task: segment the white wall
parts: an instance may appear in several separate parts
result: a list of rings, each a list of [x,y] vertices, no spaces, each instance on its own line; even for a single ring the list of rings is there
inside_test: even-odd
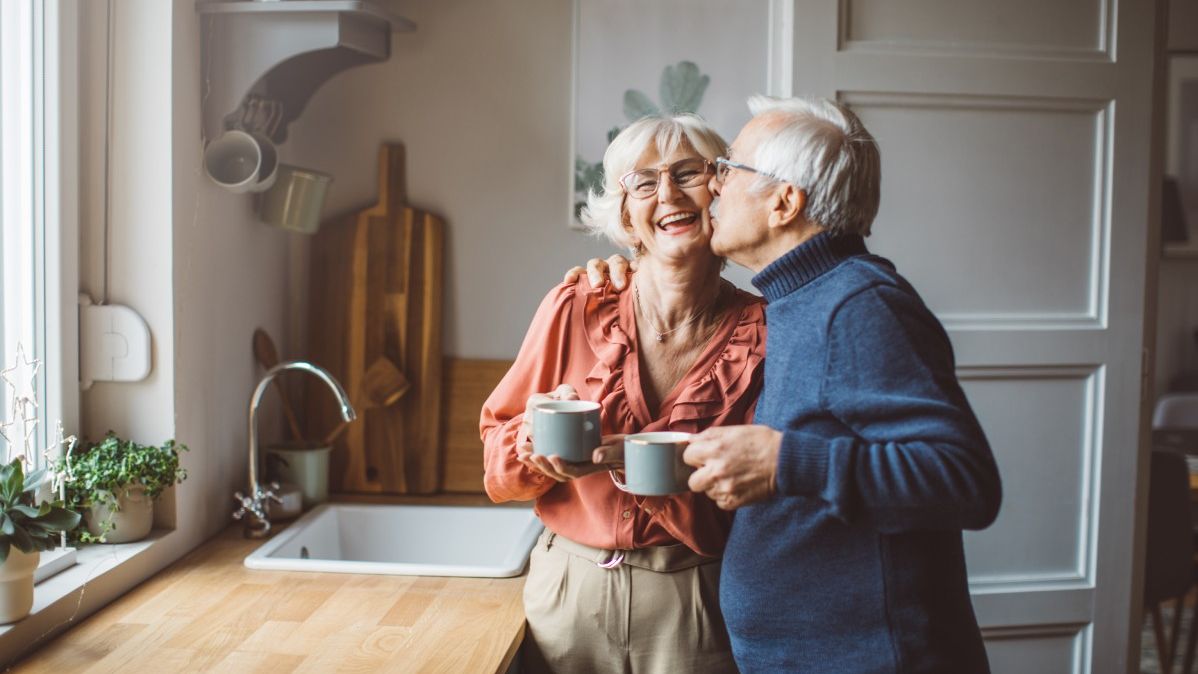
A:
[[[116,50],[113,54],[112,141],[110,148],[110,220],[109,303],[129,305],[144,317],[152,332],[152,371],[145,381],[134,383],[98,383],[81,395],[81,418],[84,435],[97,440],[109,429],[142,442],[161,442],[174,434],[174,355],[170,248],[172,243],[171,212],[171,52],[170,5],[152,0],[122,0],[114,4]],[[80,237],[80,289],[98,303],[102,300],[104,280],[104,114],[106,3],[82,3],[80,27],[81,84],[84,88],[81,103]]]
[[[243,489],[246,470],[246,411],[248,399],[259,374],[251,355],[251,334],[258,325],[281,337],[286,323],[287,235],[255,221],[249,196],[227,194],[210,183],[201,170],[199,21],[192,0],[116,0],[111,159],[110,302],[130,305],[148,322],[153,340],[153,368],[148,380],[135,383],[98,383],[82,395],[82,433],[94,439],[110,429],[141,443],[159,443],[173,436],[191,448],[181,459],[190,476],[163,505],[157,519],[180,530],[162,559],[180,554],[229,525],[233,489]],[[103,144],[105,3],[83,3],[81,61],[83,136],[81,182],[81,286],[98,302],[103,282]]]
[[[571,50],[571,3],[564,0],[523,0],[519,2],[412,0],[388,5],[419,24],[417,33],[392,35],[392,57],[386,63],[357,68],[337,76],[316,93],[303,116],[291,127],[291,140],[281,149],[284,161],[331,173],[334,177],[325,214],[353,210],[372,203],[376,193],[376,157],[380,140],[401,140],[407,148],[409,202],[444,216],[448,223],[446,268],[445,353],[465,357],[513,358],[539,300],[567,268],[616,249],[568,227],[566,219],[571,178],[568,155]]]
[[[174,312],[176,436],[191,446],[188,481],[196,484],[179,498],[180,518],[192,518],[186,529],[212,535],[230,524],[234,489],[246,490],[248,399],[261,374],[250,349],[254,330],[259,326],[278,339],[282,357],[290,356],[285,342],[288,233],[256,221],[250,196],[229,193],[214,185],[202,171],[200,126],[201,88],[199,19],[192,0],[174,0],[172,145],[174,246],[173,251]],[[270,396],[260,428],[266,434],[278,427],[271,423],[274,396]]]

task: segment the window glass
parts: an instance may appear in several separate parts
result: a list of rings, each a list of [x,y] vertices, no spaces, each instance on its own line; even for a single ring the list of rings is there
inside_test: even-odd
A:
[[[30,0],[3,0],[0,4],[0,186],[0,316],[0,429],[4,460],[23,453],[39,466],[47,443],[47,412],[45,403],[44,340],[44,246],[45,218],[43,68],[44,64],[43,11],[41,3]]]

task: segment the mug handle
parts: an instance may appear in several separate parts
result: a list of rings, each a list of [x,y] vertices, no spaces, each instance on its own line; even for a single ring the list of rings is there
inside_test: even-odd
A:
[[[620,490],[629,493],[631,493],[626,484],[617,474],[616,470],[612,469],[609,469],[609,475],[614,485]]]

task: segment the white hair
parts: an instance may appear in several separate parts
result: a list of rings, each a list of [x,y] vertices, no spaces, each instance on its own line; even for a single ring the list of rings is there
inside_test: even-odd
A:
[[[833,234],[856,234],[868,236],[879,206],[880,194],[880,156],[876,141],[853,112],[844,106],[826,99],[780,98],[753,96],[747,102],[753,117],[769,113],[781,122],[773,125],[757,146],[752,166],[763,173],[802,188],[807,194],[804,217]],[[762,175],[756,188],[761,189],[771,181]]]
[[[586,207],[581,210],[580,219],[585,228],[594,235],[604,236],[618,246],[632,249],[632,242],[624,226],[623,210],[625,195],[619,182],[620,178],[636,167],[636,162],[650,146],[655,145],[660,157],[667,157],[685,143],[706,159],[714,163],[715,158],[725,153],[728,146],[723,138],[700,117],[693,114],[679,114],[670,116],[649,116],[636,121],[620,132],[611,142],[605,152],[603,160],[604,179],[601,191],[589,190]]]

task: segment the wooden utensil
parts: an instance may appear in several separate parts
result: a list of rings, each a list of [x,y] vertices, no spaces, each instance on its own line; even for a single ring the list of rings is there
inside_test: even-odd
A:
[[[351,391],[362,391],[366,370],[380,357],[388,358],[411,383],[410,391],[393,405],[376,409],[362,423],[352,424],[343,432],[331,457],[331,488],[336,492],[412,494],[435,492],[439,487],[442,451],[440,439],[441,373],[441,322],[444,224],[439,218],[404,203],[404,152],[401,144],[383,144],[378,155],[379,196],[375,205],[323,222],[311,245],[308,351]],[[305,385],[305,412],[309,423],[331,429],[340,423],[317,387]]]
[[[354,405],[359,414],[366,410],[389,407],[399,400],[410,388],[410,382],[388,357],[380,357],[373,362],[363,376],[362,389],[359,399]],[[331,445],[351,423],[344,420],[325,437],[323,445]]]
[[[279,363],[278,353],[273,340],[263,329],[257,328],[253,334],[252,342],[255,359],[265,370],[269,370]],[[283,410],[293,437],[298,442],[303,442],[303,437],[292,409],[284,386],[277,377],[273,382],[281,398]]]

